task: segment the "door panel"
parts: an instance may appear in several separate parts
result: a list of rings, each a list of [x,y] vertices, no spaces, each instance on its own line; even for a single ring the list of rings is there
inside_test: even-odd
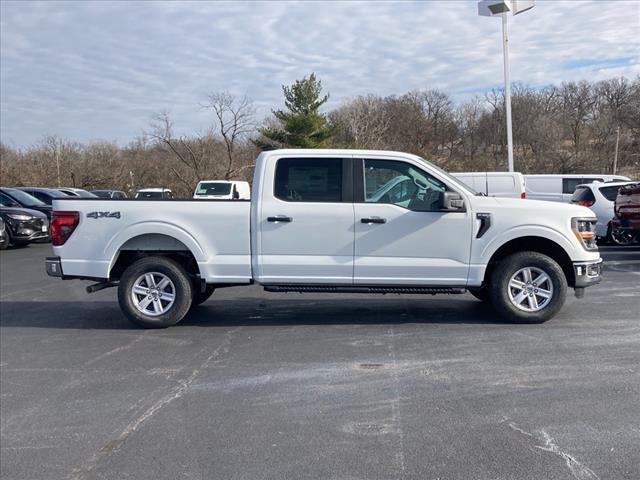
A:
[[[468,276],[472,228],[471,213],[467,211],[445,212],[439,210],[439,194],[450,188],[416,166],[397,161],[381,160],[365,160],[363,175],[356,174],[355,178],[363,178],[364,202],[354,204],[355,229],[354,284],[420,285],[466,285]],[[409,200],[401,195],[393,195],[390,187],[399,181],[406,181],[405,177],[410,178],[408,183],[417,187],[402,190],[413,193]]]
[[[264,284],[284,283],[299,284],[351,284],[353,280],[354,217],[352,198],[349,193],[352,189],[351,161],[332,158],[317,159],[311,158],[293,159],[278,159],[275,173],[269,173],[263,182],[276,186],[273,191],[263,191],[262,206],[259,215],[259,244],[260,266],[257,280]]]

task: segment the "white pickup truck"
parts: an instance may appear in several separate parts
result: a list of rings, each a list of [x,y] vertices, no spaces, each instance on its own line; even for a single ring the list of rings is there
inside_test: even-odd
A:
[[[553,317],[564,304],[568,287],[575,288],[576,296],[581,297],[585,287],[600,282],[601,260],[594,239],[595,216],[589,209],[574,205],[481,196],[438,167],[414,155],[383,151],[339,150],[275,150],[261,153],[257,159],[251,201],[179,200],[174,201],[79,199],[54,199],[51,232],[54,256],[46,259],[47,274],[65,279],[85,279],[99,282],[86,288],[89,292],[116,285],[121,309],[130,320],[146,327],[166,327],[178,323],[194,305],[202,303],[218,288],[258,283],[270,292],[453,294],[468,291],[481,300],[490,301],[503,318],[518,323],[538,323]],[[396,178],[412,179],[387,188]]]

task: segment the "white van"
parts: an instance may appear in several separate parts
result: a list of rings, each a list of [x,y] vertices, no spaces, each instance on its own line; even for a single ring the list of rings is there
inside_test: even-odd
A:
[[[552,201],[569,203],[575,190],[578,185],[596,182],[629,181],[628,177],[617,175],[593,174],[543,174],[539,175],[525,175],[526,189],[526,194],[528,199]]]
[[[452,173],[452,175],[476,191],[483,193],[488,196],[499,197],[522,198],[526,198],[525,183],[524,177],[521,173],[515,172],[466,172],[464,173]]]
[[[210,180],[205,180],[198,183],[193,196],[194,199],[216,199],[223,200],[227,199],[240,200],[250,200],[250,187],[248,182],[244,181]]]

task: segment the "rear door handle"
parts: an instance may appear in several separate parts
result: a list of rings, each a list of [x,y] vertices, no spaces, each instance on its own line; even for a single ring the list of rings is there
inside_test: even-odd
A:
[[[282,215],[279,215],[275,216],[271,216],[267,218],[268,223],[269,222],[292,222],[293,218],[288,216]]]
[[[378,217],[372,217],[368,218],[361,218],[361,223],[368,224],[382,224],[386,223],[386,219]]]

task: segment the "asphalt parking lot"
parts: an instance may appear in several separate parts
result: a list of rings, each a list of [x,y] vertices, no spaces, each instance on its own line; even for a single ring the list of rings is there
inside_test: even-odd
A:
[[[492,311],[469,295],[449,297],[268,294],[258,287],[222,289],[181,324],[165,331],[133,329],[120,313],[113,288],[90,295],[83,292],[86,282],[53,280],[45,276],[43,258],[51,252],[47,244],[0,252],[0,341],[1,477],[8,479],[505,479],[640,479],[640,248],[605,248],[605,280],[579,300],[571,296],[560,315],[544,325],[501,324]]]

